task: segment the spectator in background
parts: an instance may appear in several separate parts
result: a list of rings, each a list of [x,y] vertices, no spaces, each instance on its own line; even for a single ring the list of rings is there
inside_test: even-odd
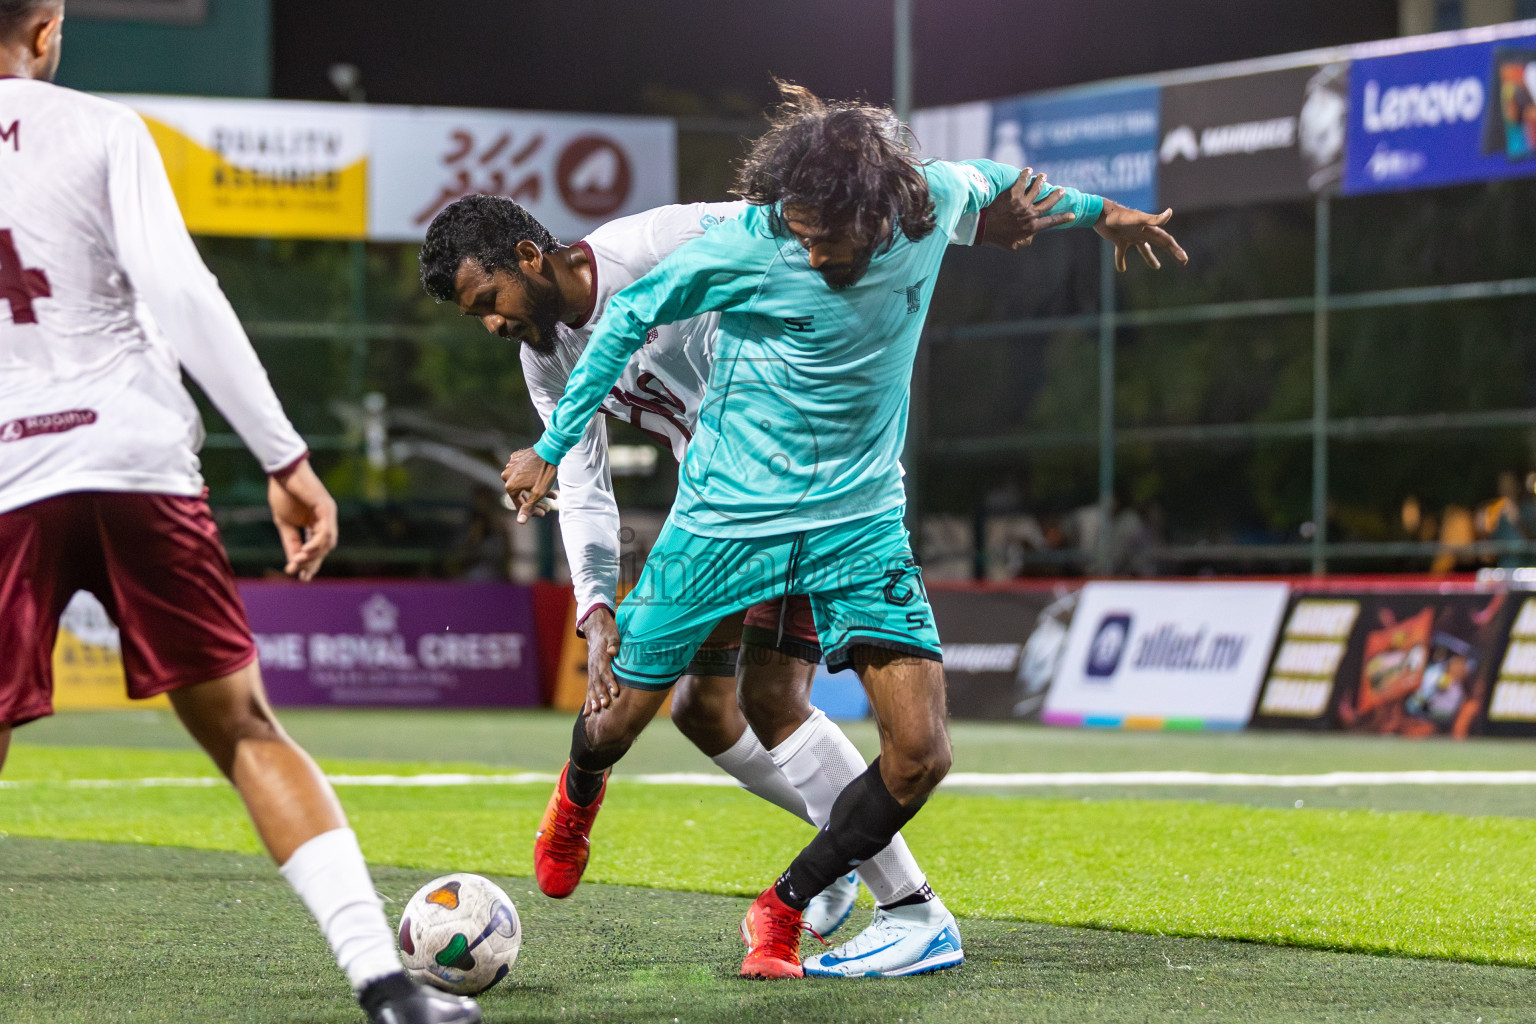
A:
[[[1473,556],[1471,546],[1477,539],[1476,526],[1473,514],[1466,507],[1458,505],[1448,505],[1443,512],[1439,535],[1439,548],[1431,564],[1430,573],[1434,575],[1444,575],[1450,573],[1460,566],[1469,567]]]
[[[1521,500],[1520,490],[1515,473],[1506,471],[1500,474],[1498,482],[1498,496],[1486,504],[1479,511],[1478,524],[1481,537],[1495,541],[1523,541],[1527,537],[1522,527]],[[1515,568],[1525,564],[1527,560],[1521,552],[1501,552],[1496,555],[1496,564],[1501,568]]]

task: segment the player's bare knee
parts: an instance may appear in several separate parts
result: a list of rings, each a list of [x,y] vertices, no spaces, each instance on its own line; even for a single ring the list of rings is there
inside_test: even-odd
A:
[[[941,735],[913,744],[894,745],[882,755],[882,775],[898,799],[904,795],[921,795],[932,791],[948,773],[952,765],[952,753],[946,738]]]

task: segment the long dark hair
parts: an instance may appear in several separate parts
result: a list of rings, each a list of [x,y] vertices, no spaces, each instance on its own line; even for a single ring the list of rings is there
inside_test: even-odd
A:
[[[902,140],[903,128],[890,109],[861,103],[823,100],[801,86],[776,79],[782,102],[769,114],[770,130],[755,142],[739,168],[733,192],[754,205],[771,206],[774,230],[785,234],[781,210],[785,204],[814,210],[820,224],[845,230],[858,249],[869,254],[890,247],[898,230],[915,242],[935,230],[934,208],[927,183]]]

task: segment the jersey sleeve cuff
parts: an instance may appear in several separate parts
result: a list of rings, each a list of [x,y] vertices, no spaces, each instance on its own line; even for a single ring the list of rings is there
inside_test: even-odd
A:
[[[268,473],[270,477],[282,484],[302,464],[309,459],[310,453],[306,448],[299,456],[288,463]]]
[[[576,624],[576,633],[578,637],[585,639],[586,635],[584,627],[585,622],[594,612],[600,608],[604,608],[608,610],[611,615],[616,614],[610,604],[605,601],[599,601],[588,607],[579,617]]]
[[[534,452],[547,463],[558,466],[566,454],[550,439],[547,430],[533,446]]]

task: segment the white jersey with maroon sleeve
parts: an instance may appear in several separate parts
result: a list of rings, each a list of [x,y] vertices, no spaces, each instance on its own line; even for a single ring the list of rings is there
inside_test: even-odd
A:
[[[688,241],[703,234],[710,226],[739,215],[746,202],[665,206],[610,222],[576,244],[588,251],[595,279],[591,310],[578,326],[559,325],[554,350],[543,354],[524,344],[520,355],[529,392],[541,417],[546,424],[610,299]],[[669,449],[681,463],[707,391],[718,313],[654,328],[602,405],[605,415],[627,421]],[[560,525],[575,590],[579,623],[597,605],[615,608],[620,561],[619,513],[611,484],[605,419],[595,416],[580,441],[558,466]],[[971,216],[951,233],[950,244],[972,245],[978,221]]]
[[[139,115],[123,105],[39,81],[3,78],[0,82],[0,513],[61,493],[91,490],[197,495],[203,487],[197,455],[203,432],[196,406],[180,380],[181,366],[198,382],[269,473],[302,459],[306,446],[288,421],[235,314],[201,259],[183,223],[159,153]]]

